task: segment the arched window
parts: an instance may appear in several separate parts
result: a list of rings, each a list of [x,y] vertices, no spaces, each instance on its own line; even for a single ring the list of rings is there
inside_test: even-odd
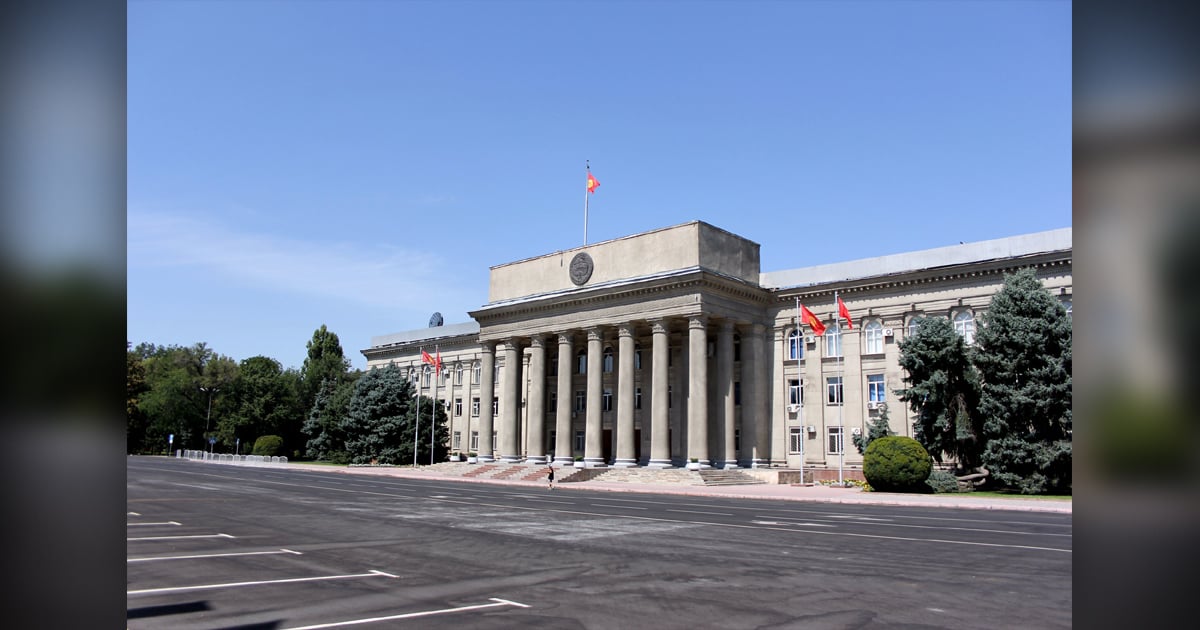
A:
[[[875,319],[866,323],[863,329],[864,343],[864,348],[863,352],[868,354],[877,353],[882,353],[884,344],[883,337],[883,327],[881,323]]]
[[[826,349],[825,356],[830,357],[837,357],[842,356],[842,342],[839,322],[832,325],[828,326],[824,334],[826,345]]]
[[[586,374],[587,370],[587,355],[585,351],[580,351],[577,355],[577,374]]]
[[[914,316],[909,320],[906,337],[909,338],[915,337],[918,333],[923,318],[920,316]]]
[[[602,362],[602,371],[605,373],[611,373],[613,370],[613,351],[611,347],[607,347],[603,349]]]
[[[973,343],[975,331],[975,320],[973,315],[970,311],[964,310],[955,315],[953,319],[953,325],[956,332],[963,337],[967,344]]]
[[[635,370],[642,370],[642,351],[639,345],[635,345],[634,360],[634,364]]]
[[[473,366],[473,384],[481,384],[481,363],[477,361]]]
[[[803,337],[799,329],[793,329],[788,336],[788,345],[787,356],[789,360],[798,360],[803,358]]]
[[[460,363],[456,363],[455,370],[455,384],[461,385],[463,381],[463,365]]]
[[[426,365],[423,370],[422,385],[424,387],[429,387],[430,383],[431,367]]]

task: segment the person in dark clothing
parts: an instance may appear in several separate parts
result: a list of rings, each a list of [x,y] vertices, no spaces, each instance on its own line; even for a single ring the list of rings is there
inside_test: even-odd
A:
[[[551,463],[547,469],[548,489],[551,490],[553,489],[554,475],[554,469]]]

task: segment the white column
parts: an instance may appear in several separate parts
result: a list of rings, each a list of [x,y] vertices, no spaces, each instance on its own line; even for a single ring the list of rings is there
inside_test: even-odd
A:
[[[556,437],[554,449],[554,462],[568,466],[573,463],[572,446],[572,407],[573,393],[571,389],[573,360],[573,334],[569,332],[558,333],[558,360],[556,418]]]
[[[720,415],[718,419],[721,423],[722,433],[723,467],[729,469],[738,467],[735,440],[735,419],[736,415],[734,376],[734,323],[730,320],[723,320],[720,325],[718,333],[717,358],[717,389],[719,393]]]
[[[771,434],[769,424],[769,398],[771,389],[768,385],[767,372],[767,356],[764,350],[765,343],[764,338],[766,327],[761,325],[753,325],[750,337],[752,352],[754,358],[751,367],[752,378],[755,384],[756,395],[751,404],[754,410],[754,451],[751,465],[756,468],[770,466],[771,461],[770,454]]]
[[[627,324],[618,327],[618,374],[617,409],[617,449],[615,455],[614,467],[632,467],[637,465],[634,424],[634,354],[635,350],[633,325]]]
[[[495,380],[495,342],[483,342],[482,347],[480,390],[480,412],[478,425],[479,437],[478,461],[482,463],[495,461],[494,452],[492,445],[492,437],[494,430],[494,421],[493,408]]]
[[[506,463],[516,463],[522,460],[518,452],[519,405],[521,394],[521,356],[519,343],[513,338],[503,343],[504,365],[501,386],[500,429],[498,433],[498,445],[501,459]]]
[[[647,467],[656,468],[668,468],[672,467],[669,438],[668,378],[669,329],[665,320],[651,321],[652,337],[651,359],[652,363],[651,422],[651,452]]]
[[[708,455],[707,362],[706,356],[707,344],[706,318],[700,315],[688,318],[689,358],[688,364],[689,376],[687,405],[688,421],[688,449],[687,456],[690,464],[693,458],[698,460],[699,468],[709,468],[711,463]]]
[[[602,376],[602,330],[598,327],[587,329],[587,384],[585,442],[584,462],[586,467],[603,467],[605,463],[603,456],[602,411],[602,395],[603,391]]]
[[[546,396],[545,383],[545,338],[542,334],[531,337],[529,373],[530,383],[528,399],[528,451],[526,461],[535,464],[547,463],[546,431],[545,426],[545,400]]]

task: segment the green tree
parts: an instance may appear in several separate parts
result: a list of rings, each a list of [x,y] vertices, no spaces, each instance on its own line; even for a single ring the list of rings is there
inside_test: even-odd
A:
[[[852,435],[852,442],[860,454],[863,454],[865,450],[873,440],[894,434],[890,429],[890,420],[887,408],[884,406],[880,413],[869,423],[866,435]]]
[[[303,447],[298,440],[289,444],[287,436],[298,435],[303,413],[294,379],[289,377],[277,360],[263,356],[256,356],[243,360],[238,366],[237,377],[230,385],[231,410],[221,418],[217,426],[217,435],[221,443],[230,451],[240,442],[249,446],[259,437],[266,435],[281,436],[285,453],[290,449]]]
[[[139,399],[148,389],[145,369],[142,358],[130,348],[131,344],[127,342],[127,452],[132,453],[148,452],[151,448],[155,452],[165,451],[169,445],[165,443],[158,445],[145,444],[147,429],[146,417],[139,407]]]
[[[976,337],[978,351],[975,360],[982,382],[979,410],[987,443],[982,458],[992,481],[1024,493],[1071,492],[1072,378],[1072,328],[1063,305],[1046,290],[1032,269],[1024,269],[1006,277],[1004,286],[995,296]]]
[[[972,365],[969,348],[946,318],[922,318],[918,325],[917,333],[900,343],[900,365],[905,371],[906,389],[899,390],[900,397],[917,416],[913,425],[915,439],[940,463],[944,457],[952,458],[961,469],[969,471],[979,468],[984,447],[981,422],[978,412],[979,388],[978,374]]]
[[[308,439],[306,447],[308,456],[315,459],[343,463],[349,462],[346,452],[345,437],[340,425],[347,417],[356,382],[362,375],[362,371],[352,371],[347,375],[347,379],[338,385],[327,379],[319,390],[313,405],[303,426],[303,433]]]
[[[371,463],[405,464],[413,461],[413,440],[418,412],[413,386],[402,376],[399,368],[393,365],[368,371],[356,382],[347,417],[341,422],[341,430],[345,437],[345,444],[352,463]],[[444,407],[427,397],[422,397],[417,438],[417,462],[430,462],[429,426],[433,413],[437,414],[433,449],[435,461],[445,461],[447,431]]]
[[[309,410],[315,401],[317,393],[321,388],[324,381],[328,380],[337,385],[346,380],[351,364],[345,357],[338,337],[323,324],[313,332],[312,339],[306,343],[307,354],[302,366],[300,374],[302,385],[302,401],[304,409]]]
[[[183,449],[201,449],[206,447],[205,440],[209,418],[219,418],[225,411],[228,386],[236,376],[237,365],[230,358],[219,355],[200,342],[190,347],[176,346],[160,346],[143,342],[134,349],[134,355],[140,357],[145,373],[146,391],[138,398],[137,407],[145,417],[144,432],[140,439],[133,439],[139,452],[161,452],[170,434],[174,434],[173,447]]]

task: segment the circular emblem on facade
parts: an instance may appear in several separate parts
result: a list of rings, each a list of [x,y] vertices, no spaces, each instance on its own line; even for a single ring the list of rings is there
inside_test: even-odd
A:
[[[592,258],[587,253],[581,252],[574,256],[570,264],[569,269],[570,278],[575,285],[580,286],[586,283],[590,278],[593,272],[594,266]]]
[[[430,318],[429,323],[429,327],[438,327],[443,325],[443,317],[440,312],[434,312]]]

